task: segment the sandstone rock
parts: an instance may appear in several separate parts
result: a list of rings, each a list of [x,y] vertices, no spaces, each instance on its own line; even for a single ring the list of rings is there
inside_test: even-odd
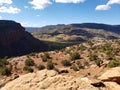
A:
[[[43,71],[39,71],[35,73],[31,73],[21,76],[18,78],[8,83],[2,88],[0,90],[99,90],[98,88],[94,87],[87,82],[78,77],[75,77],[67,75],[61,75],[57,73],[58,72],[51,70],[52,71],[45,70],[41,70]]]
[[[107,90],[120,90],[120,85],[116,84],[118,83],[112,82],[105,82],[103,83],[107,86],[105,87],[109,89]]]
[[[109,70],[108,70],[102,75],[97,79],[99,79],[103,81],[115,82],[120,83],[120,67],[115,67],[117,68],[113,68]]]
[[[105,85],[108,90],[120,90],[120,84],[119,86],[120,82],[120,67],[115,67],[117,68],[114,68],[107,70],[104,74],[99,77],[100,80],[104,82]]]

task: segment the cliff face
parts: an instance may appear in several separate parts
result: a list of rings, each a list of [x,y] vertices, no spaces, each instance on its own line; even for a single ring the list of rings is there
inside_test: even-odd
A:
[[[40,41],[35,38],[29,33],[25,31],[25,30],[20,24],[13,21],[1,20],[0,21],[0,57],[9,56],[14,56],[26,54],[33,52],[43,51],[47,49],[47,45],[46,45],[41,41]]]

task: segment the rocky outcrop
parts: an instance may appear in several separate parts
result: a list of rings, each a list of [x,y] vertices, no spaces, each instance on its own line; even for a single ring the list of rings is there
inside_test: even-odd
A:
[[[120,67],[115,67],[117,68],[113,68],[109,70],[108,70],[103,74],[99,77],[100,80],[104,82],[105,86],[109,89],[107,90],[120,90],[120,84],[119,86],[120,82]]]
[[[9,56],[16,56],[30,53],[32,52],[43,51],[48,48],[47,47],[42,41],[40,41],[35,38],[29,33],[25,31],[25,30],[20,24],[13,21],[4,20],[0,20],[0,57]]]
[[[89,79],[85,78],[75,77],[67,75],[60,75],[56,72],[54,71],[42,70],[44,71],[39,71],[35,73],[31,73],[21,76],[13,81],[12,81],[7,84],[2,88],[0,90],[99,90],[98,88],[94,87],[91,85],[90,84],[91,81]]]
[[[115,67],[117,68],[113,68],[111,69],[106,71],[103,75],[99,77],[99,79],[105,82],[108,82],[106,81],[111,82],[115,82],[120,83],[120,67]]]

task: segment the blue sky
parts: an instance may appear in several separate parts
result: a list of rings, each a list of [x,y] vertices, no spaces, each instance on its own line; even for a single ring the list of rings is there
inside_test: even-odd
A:
[[[23,26],[32,27],[39,27],[47,25],[64,24],[77,23],[81,23],[92,22],[96,23],[115,24],[120,24],[120,0],[0,0],[0,19],[10,20],[14,20],[21,23]]]

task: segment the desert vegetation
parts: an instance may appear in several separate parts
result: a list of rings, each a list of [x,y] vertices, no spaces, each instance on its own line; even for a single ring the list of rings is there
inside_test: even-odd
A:
[[[3,75],[7,75],[7,76],[11,74],[12,67],[10,63],[8,62],[6,58],[2,58],[4,59],[0,59],[0,74]]]

